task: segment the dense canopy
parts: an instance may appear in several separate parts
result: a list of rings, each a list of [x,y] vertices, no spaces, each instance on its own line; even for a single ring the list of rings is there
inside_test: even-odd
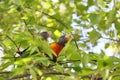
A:
[[[33,80],[119,80],[120,70],[120,60],[119,56],[120,50],[119,51],[120,45],[120,6],[120,0],[0,0],[0,56],[1,54],[0,63],[0,80],[10,80],[17,79],[24,80],[22,79],[28,80],[32,79]],[[70,40],[67,42],[57,58],[56,62],[50,61],[53,57],[54,52],[49,45],[53,43],[58,41],[59,37],[63,35],[67,35],[70,36]],[[43,40],[39,33],[43,30],[49,32],[51,38],[47,41]],[[48,58],[43,54],[47,54]]]

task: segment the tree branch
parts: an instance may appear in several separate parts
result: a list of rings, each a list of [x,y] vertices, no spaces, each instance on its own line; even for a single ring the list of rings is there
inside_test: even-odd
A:
[[[54,72],[44,72],[43,75],[59,75],[70,76],[68,73],[60,72],[52,71]]]
[[[57,75],[70,76],[68,73],[61,72],[53,71],[48,72],[50,71],[46,72],[43,72],[42,76],[53,75]],[[25,74],[22,74],[12,77],[12,80],[14,79],[18,79],[30,76],[32,74],[28,73],[23,73]],[[5,74],[9,75],[13,72],[8,72],[10,71],[6,72],[8,71],[4,72],[0,72],[0,74]],[[8,77],[8,79],[9,79],[9,78]]]

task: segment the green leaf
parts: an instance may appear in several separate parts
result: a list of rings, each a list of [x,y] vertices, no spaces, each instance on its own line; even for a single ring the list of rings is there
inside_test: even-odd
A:
[[[77,48],[76,48],[75,44],[72,43],[70,39],[60,53],[59,57],[60,56],[62,55],[66,56],[66,60],[67,58],[68,60],[71,59],[75,58],[73,59],[77,58],[78,60],[79,56],[77,56],[78,54]],[[74,54],[75,56],[72,58],[72,57]]]
[[[82,60],[83,67],[87,67],[88,66],[89,58],[87,54],[84,54],[81,60]]]
[[[27,64],[31,62],[33,59],[32,57],[24,57],[26,58],[22,58],[15,61],[14,64],[19,65]]]
[[[104,0],[98,0],[98,2],[104,9],[106,6],[104,2]]]
[[[76,6],[77,10],[77,15],[85,15],[86,13],[86,9],[87,11],[88,7],[84,5],[79,2],[77,2],[75,6]]]
[[[107,13],[107,15],[108,21],[113,22],[116,18],[116,14],[117,10],[115,9],[112,10]]]
[[[100,54],[91,53],[87,54],[89,55],[89,59],[92,61],[96,61],[101,59],[101,58]]]
[[[77,50],[76,53],[72,53],[70,57],[70,60],[80,60],[80,55],[81,54],[77,53]]]
[[[60,65],[56,65],[55,68],[57,71],[63,71],[65,69]]]
[[[3,77],[2,78],[0,74],[0,80],[5,80]]]
[[[15,76],[19,75],[24,74],[25,70],[25,67],[24,66],[20,66],[16,68],[13,68],[11,72],[12,72],[11,76],[9,77],[12,78]]]
[[[49,66],[50,62],[47,60],[43,60],[41,61],[43,65],[48,66]]]
[[[108,5],[111,1],[112,0],[105,0]]]
[[[80,75],[83,76],[88,75],[94,73],[95,75],[96,71],[95,73],[92,69],[86,68],[82,68],[82,71]]]
[[[77,80],[89,80],[83,77],[86,76],[95,75],[91,78],[99,76],[103,78],[101,79],[106,79],[119,80],[119,77],[115,76],[120,74],[120,61],[119,56],[113,57],[108,56],[104,53],[111,43],[111,41],[108,41],[107,44],[103,42],[104,47],[100,49],[105,50],[98,54],[91,51],[95,46],[101,46],[99,44],[101,40],[101,36],[110,36],[113,38],[120,37],[120,22],[119,18],[120,18],[119,12],[120,4],[118,0],[114,6],[110,6],[115,2],[111,0],[1,0],[0,3],[0,45],[4,50],[0,50],[4,55],[1,60],[0,69],[1,73],[5,71],[9,66],[16,66],[10,70],[11,74],[0,74],[0,80],[7,80],[4,77],[8,76],[13,77],[23,75],[26,71],[31,74],[28,76],[34,80],[39,76],[42,76],[41,79],[46,80]],[[40,30],[45,30],[51,33],[51,37],[56,43],[60,35],[71,35],[71,39],[66,45],[61,52],[57,59],[58,61],[54,63],[49,60],[49,58],[45,57],[43,53],[47,54],[52,59],[54,52],[50,47],[49,43],[41,38],[39,34]],[[29,49],[22,53],[24,54],[17,57],[16,53],[23,50],[27,48],[29,45]],[[113,41],[112,42],[113,45],[118,45],[118,50],[115,50],[119,52],[119,42]],[[57,71],[63,74],[59,75],[54,74],[53,71]],[[46,69],[45,72],[49,72],[49,75],[44,74],[44,69]],[[40,63],[41,67],[40,69],[36,64]],[[64,73],[70,74],[70,76],[63,75]],[[74,38],[77,42],[77,47],[74,41]],[[93,44],[89,47],[87,43]],[[92,10],[93,7],[97,8],[96,10]],[[88,12],[90,9],[93,13]],[[20,79],[28,79],[23,77]],[[11,39],[6,36],[7,34]],[[105,71],[107,68],[109,71]],[[115,30],[114,28],[115,25]]]
[[[30,68],[30,73],[32,76],[33,80],[37,80],[37,75],[34,69],[32,68]]]
[[[107,48],[111,45],[108,43],[106,45],[105,43],[105,48]]]
[[[115,21],[117,22],[115,22],[115,27],[118,32],[118,35],[120,35],[120,24],[119,26],[120,22]]]
[[[92,30],[89,35],[89,36],[91,43],[95,45],[97,42],[97,41],[101,36],[101,34],[95,30]]]
[[[92,24],[99,24],[101,20],[101,18],[100,14],[91,13],[89,17],[91,21]]]
[[[74,70],[78,72],[82,72],[82,69],[78,66],[72,68],[74,69]]]
[[[88,6],[92,6],[94,4],[94,0],[88,0],[87,4],[88,2]]]
[[[51,59],[52,57],[52,55],[54,52],[50,47],[48,43],[47,42],[43,42],[39,43],[41,46],[40,47],[41,49],[42,47],[43,52],[47,54],[47,56],[48,54]],[[40,44],[42,43],[43,44],[45,45],[42,45]]]
[[[43,74],[41,70],[35,67],[36,68],[34,68],[36,72],[37,72],[39,76],[43,76],[41,75]]]
[[[3,70],[7,68],[12,65],[13,65],[13,62],[8,62],[1,64],[0,70]]]
[[[112,58],[113,57],[106,56],[104,55],[103,59],[99,60],[98,61],[98,69],[99,69],[112,68],[114,66],[114,62]]]
[[[38,55],[34,57],[34,62],[39,63],[41,63],[45,66],[49,66],[50,62],[48,59],[49,58],[38,56],[40,55]]]

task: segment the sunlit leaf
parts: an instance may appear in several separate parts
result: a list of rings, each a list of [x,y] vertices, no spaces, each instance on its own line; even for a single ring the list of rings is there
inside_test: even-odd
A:
[[[61,32],[58,30],[57,30],[53,33],[58,37],[62,36],[61,35]]]
[[[52,80],[52,78],[51,77],[47,77],[46,80]]]
[[[40,70],[37,68],[35,68],[35,71],[40,75],[38,76],[42,76],[42,74],[41,70]]]

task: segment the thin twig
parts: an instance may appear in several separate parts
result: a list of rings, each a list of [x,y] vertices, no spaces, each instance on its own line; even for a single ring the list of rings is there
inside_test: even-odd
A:
[[[21,55],[30,48],[29,47],[29,46],[22,51],[18,51],[15,53],[19,53],[17,54]]]
[[[29,28],[28,31],[32,36],[34,39],[35,37],[35,36],[31,30]]]
[[[75,62],[82,61],[80,60],[69,60],[65,61],[59,61],[56,63],[60,64],[63,64]]]
[[[55,18],[57,17],[52,16],[47,13],[43,11],[39,11],[51,18],[54,19],[61,24],[68,29],[68,27],[62,20]]]
[[[16,46],[17,50],[19,50],[19,48],[16,43],[12,38],[7,35],[6,35],[9,40],[11,40],[11,43],[12,41],[15,46]]]
[[[113,41],[117,41],[118,42],[120,40],[109,38],[102,37],[100,38],[112,40]]]
[[[71,31],[71,34],[73,38],[73,40],[78,50],[79,50],[79,47],[76,41],[73,33]]]

